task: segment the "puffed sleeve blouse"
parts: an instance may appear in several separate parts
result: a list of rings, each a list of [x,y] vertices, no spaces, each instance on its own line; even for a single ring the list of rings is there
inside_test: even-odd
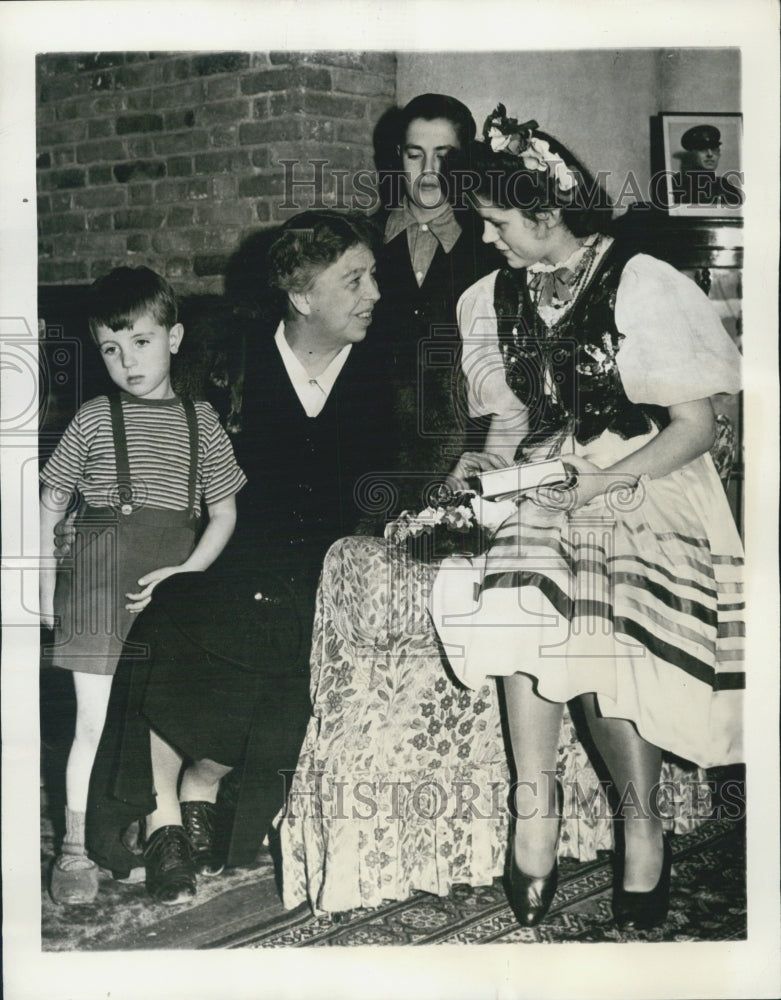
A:
[[[615,310],[616,326],[623,339],[615,359],[626,395],[633,403],[669,406],[722,393],[733,394],[740,391],[740,355],[705,293],[691,280],[661,260],[640,253],[629,260],[622,273],[617,292]],[[493,289],[498,272],[491,273],[465,291],[458,303],[458,323],[463,342],[462,363],[467,382],[471,416],[508,415],[519,410],[519,402],[507,384],[499,346]]]

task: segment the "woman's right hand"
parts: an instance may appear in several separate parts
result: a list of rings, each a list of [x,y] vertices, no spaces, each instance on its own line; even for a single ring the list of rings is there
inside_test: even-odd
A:
[[[503,457],[494,453],[482,452],[464,452],[445,480],[445,484],[454,491],[461,491],[469,489],[468,480],[481,472],[507,467],[510,463]]]

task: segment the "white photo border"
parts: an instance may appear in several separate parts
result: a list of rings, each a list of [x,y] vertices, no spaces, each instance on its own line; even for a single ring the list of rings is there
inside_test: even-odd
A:
[[[779,10],[774,0],[737,5],[731,0],[650,0],[625,17],[626,8],[614,0],[540,2],[536,0],[427,2],[423,0],[353,0],[349,3],[279,0],[273,5],[250,0],[129,3],[124,0],[56,1],[0,4],[0,317],[18,318],[34,333],[36,328],[35,157],[35,54],[39,52],[160,48],[187,50],[305,48],[473,51],[503,41],[510,61],[523,49],[738,47],[742,54],[746,162],[764,164],[747,179],[744,373],[747,419],[746,543],[750,579],[746,727],[751,800],[747,822],[748,868],[748,940],[614,945],[495,945],[412,948],[326,948],[188,952],[42,953],[40,937],[40,867],[38,781],[37,621],[28,621],[22,593],[23,569],[8,542],[24,534],[22,554],[35,552],[38,538],[21,485],[23,451],[1,440],[3,542],[2,603],[4,629],[2,653],[4,985],[7,1000],[131,1000],[152,995],[171,1000],[251,1000],[288,998],[421,1000],[565,996],[581,998],[779,997],[781,988],[779,961],[778,558],[778,156]],[[570,95],[590,115],[599,115],[599,98],[584,76],[582,90]],[[13,408],[12,373],[1,372],[3,415]]]

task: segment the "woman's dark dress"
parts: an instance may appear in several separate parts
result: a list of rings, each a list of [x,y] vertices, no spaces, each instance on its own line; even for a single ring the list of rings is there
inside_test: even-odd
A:
[[[230,766],[242,764],[237,807],[228,849],[228,865],[251,863],[275,813],[284,802],[284,769],[293,770],[310,712],[308,659],[316,587],[323,556],[331,543],[385,512],[363,508],[361,478],[370,474],[374,482],[393,467],[394,455],[390,393],[370,338],[353,347],[320,416],[307,417],[291,385],[269,330],[251,348],[245,380],[242,429],[233,442],[237,459],[249,481],[239,495],[237,529],[221,557],[206,572],[173,576],[160,585],[134,629],[134,645],[149,646],[149,658],[123,658],[115,679],[107,721],[92,778],[87,823],[89,852],[100,864],[120,874],[138,863],[119,841],[122,828],[154,809],[148,734],[150,725],[187,758],[209,758]]]

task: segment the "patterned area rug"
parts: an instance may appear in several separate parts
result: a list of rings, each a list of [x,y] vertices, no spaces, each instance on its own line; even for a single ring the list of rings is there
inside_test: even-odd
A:
[[[619,932],[613,923],[610,910],[612,870],[608,854],[587,865],[566,859],[562,864],[560,885],[546,922],[536,929],[519,928],[508,906],[500,879],[487,887],[457,886],[448,898],[418,892],[407,901],[392,903],[370,910],[354,911],[337,920],[330,916],[315,918],[303,907],[264,928],[249,928],[217,939],[209,947],[249,947],[464,944],[533,942],[664,941],[738,940],[746,937],[745,864],[742,830],[729,821],[713,821],[687,836],[674,839],[673,896],[666,925],[649,932]]]
[[[321,946],[464,944],[536,942],[663,941],[675,942],[740,940],[746,938],[745,841],[743,824],[715,819],[686,836],[673,838],[673,890],[668,921],[651,932],[619,932],[612,922],[610,907],[612,871],[609,854],[590,863],[562,862],[559,890],[545,924],[535,929],[519,928],[511,914],[500,879],[485,887],[457,886],[448,898],[417,892],[410,899],[341,915],[314,916],[306,905],[289,912],[281,908],[271,854],[262,851],[255,868],[234,871],[201,883],[197,898],[176,908],[150,904],[143,885],[118,885],[105,876],[96,905],[57,908],[43,892],[42,941],[44,950],[220,949]],[[45,834],[43,846],[44,877],[51,861],[51,842]]]

